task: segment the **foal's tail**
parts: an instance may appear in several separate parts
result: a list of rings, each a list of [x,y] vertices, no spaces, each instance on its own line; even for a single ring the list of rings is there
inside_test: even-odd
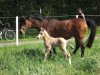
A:
[[[91,19],[86,19],[87,24],[91,31],[90,35],[87,41],[86,47],[91,48],[96,34],[96,26],[93,20]]]

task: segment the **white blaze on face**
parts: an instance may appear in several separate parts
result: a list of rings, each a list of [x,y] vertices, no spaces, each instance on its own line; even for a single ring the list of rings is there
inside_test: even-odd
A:
[[[44,29],[41,28],[41,30],[37,37],[39,39],[43,38],[45,35]]]
[[[25,34],[25,31],[28,29],[24,26],[22,26],[21,29],[22,34]]]
[[[25,34],[25,32],[22,28],[21,30],[22,34]]]

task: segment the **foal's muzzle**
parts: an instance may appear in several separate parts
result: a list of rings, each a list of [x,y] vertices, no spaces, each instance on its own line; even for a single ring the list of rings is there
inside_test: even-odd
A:
[[[38,34],[37,39],[40,39],[39,35]]]
[[[37,35],[37,39],[39,39],[39,37]]]

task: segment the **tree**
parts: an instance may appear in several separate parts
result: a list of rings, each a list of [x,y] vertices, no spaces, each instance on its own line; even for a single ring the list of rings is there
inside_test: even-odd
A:
[[[5,17],[6,16],[15,17],[16,15],[19,16],[25,15],[25,16],[29,15],[33,15],[39,13],[39,9],[41,8],[42,10],[42,14],[48,16],[58,16],[73,15],[78,14],[77,9],[80,8],[82,9],[85,15],[89,15],[92,14],[90,15],[96,14],[100,14],[100,0],[90,0],[92,1],[88,0],[0,0],[0,16],[3,17],[1,16]],[[95,20],[99,22],[100,18],[99,17],[94,19],[97,19]]]

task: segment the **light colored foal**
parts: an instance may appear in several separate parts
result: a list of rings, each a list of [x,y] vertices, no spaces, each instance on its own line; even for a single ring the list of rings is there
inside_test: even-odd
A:
[[[69,59],[69,64],[71,64],[71,58],[70,54],[66,49],[66,43],[67,43],[65,39],[63,38],[55,38],[50,36],[45,29],[41,28],[41,30],[38,36],[37,37],[38,39],[43,38],[46,49],[45,54],[45,61],[46,61],[49,53],[52,49],[53,48],[59,46],[60,48],[63,52],[66,58],[68,57]]]

